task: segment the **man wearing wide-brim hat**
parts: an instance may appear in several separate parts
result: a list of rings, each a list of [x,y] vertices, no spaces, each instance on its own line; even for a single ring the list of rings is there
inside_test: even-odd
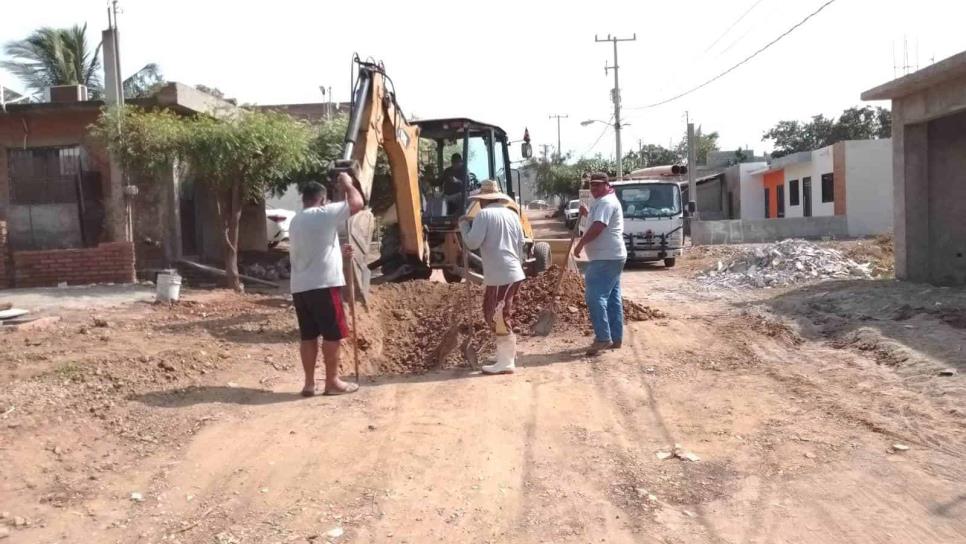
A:
[[[523,265],[524,234],[520,217],[515,210],[506,206],[513,201],[508,195],[500,192],[496,182],[492,180],[486,180],[481,185],[479,192],[469,198],[480,203],[481,209],[472,220],[465,216],[459,220],[465,246],[470,250],[480,250],[483,267],[484,300],[483,305],[484,319],[496,336],[496,360],[494,364],[482,366],[484,374],[508,374],[514,372],[516,341],[512,328],[512,310],[515,296],[525,276]]]

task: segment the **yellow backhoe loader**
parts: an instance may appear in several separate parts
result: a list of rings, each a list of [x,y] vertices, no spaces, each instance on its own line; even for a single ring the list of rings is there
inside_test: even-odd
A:
[[[342,157],[334,163],[333,172],[349,171],[368,205],[371,199],[378,150],[382,147],[389,161],[393,207],[381,218],[384,229],[379,257],[374,260],[367,258],[377,222],[369,208],[353,217],[349,224],[348,237],[354,248],[354,265],[359,290],[365,298],[370,283],[429,278],[434,269],[440,269],[448,282],[457,282],[474,275],[462,266],[462,246],[457,220],[463,215],[474,216],[480,207],[468,198],[483,180],[492,179],[515,201],[508,206],[520,213],[525,235],[526,269],[530,276],[545,271],[551,264],[550,243],[536,239],[531,225],[516,200],[512,183],[507,133],[500,127],[462,118],[408,121],[396,101],[395,92],[386,87],[392,84],[382,65],[355,59],[358,70]],[[476,272],[483,270],[478,256],[469,254],[469,267]],[[523,142],[522,153],[525,158],[531,155],[529,142]],[[421,176],[420,161],[421,149],[424,167]],[[382,274],[372,279],[372,270]]]

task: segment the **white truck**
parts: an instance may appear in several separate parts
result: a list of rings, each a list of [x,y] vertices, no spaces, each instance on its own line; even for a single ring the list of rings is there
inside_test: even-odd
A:
[[[666,267],[673,267],[676,263],[676,258],[683,254],[684,242],[684,208],[679,182],[660,179],[638,179],[611,182],[624,213],[624,238],[628,256],[628,262],[655,262],[662,261]],[[593,200],[589,190],[581,190],[579,199],[588,209]],[[581,218],[581,229],[583,233],[587,227],[586,218]]]

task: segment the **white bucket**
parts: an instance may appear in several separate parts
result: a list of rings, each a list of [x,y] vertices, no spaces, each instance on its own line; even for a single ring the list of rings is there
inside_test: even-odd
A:
[[[175,273],[161,273],[157,275],[156,286],[156,300],[162,302],[175,302],[179,299],[182,277]]]

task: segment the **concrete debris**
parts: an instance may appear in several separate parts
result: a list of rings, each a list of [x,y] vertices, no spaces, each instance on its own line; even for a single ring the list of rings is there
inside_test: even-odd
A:
[[[344,535],[344,530],[340,527],[336,527],[326,532],[326,537],[330,539],[337,539]]]
[[[240,540],[232,534],[228,532],[220,532],[215,537],[215,541],[219,544],[239,544]]]
[[[752,288],[780,287],[813,281],[856,278],[870,279],[874,276],[872,263],[857,263],[836,249],[821,247],[808,241],[797,239],[788,239],[777,243],[743,247],[728,262],[718,261],[716,266],[700,274],[697,279],[705,284],[729,288],[747,287]]]
[[[244,274],[253,277],[270,281],[277,281],[281,279],[289,279],[291,274],[291,265],[288,257],[284,257],[275,263],[256,263],[242,266],[240,271]]]
[[[679,444],[675,444],[673,448],[670,452],[666,451],[660,451],[656,452],[656,457],[660,460],[666,460],[673,457],[678,459],[693,462],[699,462],[701,458],[692,452],[686,450]]]
[[[895,452],[902,452],[909,451],[910,447],[902,444],[897,443],[892,445],[891,449]]]
[[[135,502],[144,502],[144,498],[142,493],[136,492],[132,492],[130,496],[130,499]]]

